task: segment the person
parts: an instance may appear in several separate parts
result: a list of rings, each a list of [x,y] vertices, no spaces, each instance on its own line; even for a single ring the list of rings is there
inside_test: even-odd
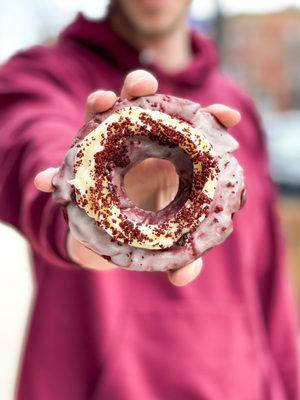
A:
[[[296,313],[285,265],[283,245],[275,209],[276,197],[268,174],[266,152],[260,121],[252,101],[219,68],[215,49],[211,42],[188,28],[189,0],[116,0],[110,2],[107,17],[102,21],[90,21],[81,15],[61,33],[56,43],[48,47],[38,46],[17,54],[4,65],[0,72],[0,219],[18,229],[30,242],[35,275],[36,291],[16,396],[17,400],[83,400],[232,399],[294,400],[299,399]],[[234,219],[234,233],[222,244],[204,256],[204,270],[197,280],[202,261],[198,260],[176,272],[167,274],[130,272],[115,267],[77,242],[69,232],[60,209],[51,199],[51,181],[85,115],[87,120],[96,112],[104,111],[114,104],[118,95],[129,98],[153,94],[159,88],[160,92],[188,98],[198,102],[229,128],[240,144],[237,156],[245,171],[248,188],[248,203]],[[175,186],[175,180],[168,167],[157,160],[150,160],[129,175],[129,186],[142,205],[146,200],[156,210],[169,202]]]

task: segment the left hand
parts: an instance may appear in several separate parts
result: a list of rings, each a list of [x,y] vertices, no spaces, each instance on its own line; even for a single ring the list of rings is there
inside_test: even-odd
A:
[[[137,70],[128,74],[125,80],[121,93],[121,98],[128,98],[151,95],[157,92],[158,83],[154,76],[148,72],[141,70]],[[113,268],[114,266],[84,246],[70,235],[68,241],[68,250],[73,254],[78,255],[72,257],[75,261],[84,266],[90,268],[94,268],[101,263],[107,266],[101,269]],[[87,104],[86,119],[89,120],[95,113],[104,112],[113,106],[117,98],[115,92],[98,90],[90,95],[87,100]],[[200,258],[174,272],[168,272],[169,281],[177,286],[183,286],[193,281],[199,274],[202,268],[202,259]],[[202,109],[216,117],[225,127],[230,128],[239,123],[241,117],[239,112],[224,105],[218,104],[214,104]],[[54,189],[52,185],[53,176],[58,172],[58,168],[49,168],[36,175],[34,182],[37,189],[44,192],[52,192]],[[157,192],[163,192],[163,199],[170,197],[168,191],[173,189],[169,181],[166,186],[161,184],[165,181],[165,172],[163,171],[161,176],[157,175],[157,183],[156,187],[152,187],[148,197],[155,194],[157,197]],[[137,176],[132,178],[133,192],[140,193]],[[142,174],[146,171],[139,171]],[[153,174],[150,179],[153,181]]]

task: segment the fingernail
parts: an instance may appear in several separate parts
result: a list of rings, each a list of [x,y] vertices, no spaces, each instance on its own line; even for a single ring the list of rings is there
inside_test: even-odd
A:
[[[93,92],[88,96],[87,100],[88,102],[92,102],[100,95],[105,91],[102,90],[97,90]]]
[[[146,78],[143,76],[141,77],[140,77],[136,79],[132,82],[130,82],[127,86],[128,89],[130,89],[137,85],[138,84],[143,81],[145,81]]]

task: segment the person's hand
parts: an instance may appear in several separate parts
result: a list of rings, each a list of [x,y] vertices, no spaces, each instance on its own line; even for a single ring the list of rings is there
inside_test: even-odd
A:
[[[165,161],[152,159],[147,163],[142,163],[140,168],[136,167],[132,169],[132,173],[128,172],[128,178],[126,182],[126,188],[130,193],[130,197],[134,202],[140,206],[146,205],[155,208],[160,209],[170,201],[176,192],[177,188],[177,182],[169,172],[167,164],[161,165]],[[141,70],[137,70],[128,74],[125,79],[121,94],[121,98],[130,98],[155,94],[158,87],[158,83],[154,76],[148,72]],[[116,268],[116,266],[90,250],[74,238],[70,232],[67,241],[67,248],[70,258],[75,262],[83,267],[100,270]],[[95,113],[104,112],[113,106],[117,99],[117,95],[111,91],[97,90],[90,95],[87,100],[86,113],[86,119],[89,120]],[[202,259],[200,258],[174,272],[168,272],[169,281],[177,286],[183,286],[194,280],[199,274],[202,268]],[[211,112],[222,124],[228,128],[232,127],[238,123],[241,117],[239,112],[223,105],[215,104],[203,109],[203,111]],[[46,192],[52,192],[54,188],[52,186],[52,179],[57,172],[59,168],[49,168],[36,175],[34,182],[37,189]],[[145,186],[147,189],[147,182],[149,188],[145,195]],[[143,190],[141,190],[141,184],[143,184]],[[147,168],[149,172],[147,178]],[[138,179],[141,175],[143,179]],[[155,168],[155,174],[152,172]],[[154,175],[157,178],[153,180]]]

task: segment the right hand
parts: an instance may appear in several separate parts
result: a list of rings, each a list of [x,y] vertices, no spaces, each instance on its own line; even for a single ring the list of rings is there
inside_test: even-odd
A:
[[[70,232],[67,239],[67,250],[70,257],[74,262],[85,268],[100,270],[106,270],[118,267],[92,251],[75,239]],[[158,82],[152,74],[142,70],[138,70],[128,74],[125,79],[121,94],[121,98],[130,98],[155,94],[158,86]],[[90,95],[87,100],[86,115],[86,120],[92,118],[95,113],[103,112],[109,109],[115,104],[117,97],[114,92],[98,90]],[[202,266],[202,259],[200,258],[176,271],[169,271],[168,275],[170,282],[177,286],[183,286],[194,280],[200,273]],[[205,110],[213,114],[224,126],[231,127],[239,122],[240,116],[238,112],[222,105],[213,105],[206,108]],[[36,175],[34,182],[37,189],[44,192],[52,192],[54,189],[52,185],[52,180],[58,171],[58,168],[49,168]],[[162,174],[157,174],[157,183],[156,188],[152,186],[153,192],[159,191],[163,198],[171,197],[169,192],[173,189],[172,182],[166,181],[167,171],[162,171]],[[140,196],[139,189],[139,181],[138,176],[133,176],[132,183],[133,190],[136,191],[137,197]],[[142,170],[143,181],[145,176]],[[153,183],[153,174],[150,182]]]

